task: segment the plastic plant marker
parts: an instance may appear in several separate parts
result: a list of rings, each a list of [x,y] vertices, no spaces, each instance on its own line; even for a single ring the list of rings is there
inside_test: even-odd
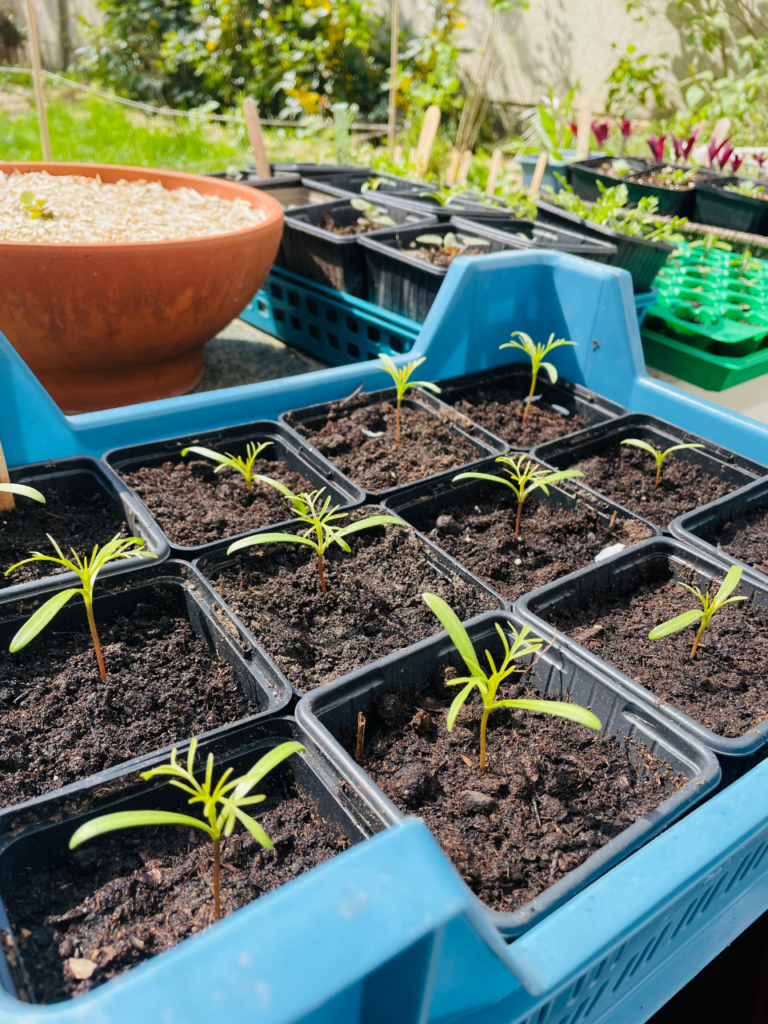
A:
[[[711,597],[709,591],[702,595],[700,588],[681,583],[679,584],[691,592],[701,602],[702,610],[694,609],[681,614],[651,630],[648,635],[651,640],[661,639],[673,634],[700,620],[700,625],[693,644],[690,657],[694,659],[702,636],[713,615],[728,603],[747,600],[746,596],[731,597],[732,592],[739,584],[743,571],[742,567],[737,565],[730,568],[715,596]]]
[[[510,338],[520,337],[521,341],[511,340],[499,346],[500,350],[506,348],[518,348],[525,352],[531,360],[532,374],[531,386],[524,412],[522,423],[525,424],[529,413],[536,385],[539,369],[543,368],[547,373],[552,384],[556,384],[558,377],[557,371],[552,363],[543,361],[545,356],[554,349],[561,346],[568,345],[576,347],[576,343],[563,339],[554,340],[555,334],[551,333],[547,345],[535,344],[529,335],[521,331],[513,331]]]
[[[499,685],[518,669],[515,661],[528,655],[542,652],[545,640],[531,633],[530,626],[524,625],[519,632],[511,625],[512,647],[498,622],[496,628],[504,647],[504,658],[498,669],[488,651],[486,656],[491,672],[489,676],[482,668],[469,636],[455,613],[443,599],[431,593],[423,593],[422,599],[443,625],[469,670],[470,676],[447,680],[449,686],[465,684],[450,707],[446,723],[447,731],[452,731],[459,712],[475,687],[480,691],[484,706],[480,727],[480,748],[479,771],[484,770],[486,762],[486,734],[488,717],[493,709],[504,707],[549,714],[568,719],[597,731],[603,729],[600,720],[590,711],[580,706],[566,702],[528,699],[513,699],[495,700]]]
[[[396,444],[400,444],[401,436],[401,406],[402,400],[408,390],[413,387],[421,387],[439,394],[441,389],[433,383],[424,381],[409,381],[410,376],[416,368],[426,361],[426,357],[411,361],[399,368],[387,354],[383,353],[380,358],[384,365],[384,369],[393,379],[396,390]],[[439,245],[443,240],[439,237]]]
[[[643,450],[654,456],[656,463],[656,470],[655,487],[659,486],[663,462],[665,458],[675,451],[686,449],[703,449],[705,445],[697,443],[689,443],[676,445],[669,448],[663,452],[659,449],[654,447],[644,440],[631,438],[622,440],[621,444],[635,447]]]
[[[262,802],[267,798],[263,795],[248,796],[252,789],[275,767],[294,753],[306,753],[306,748],[297,742],[286,742],[274,748],[266,754],[244,775],[230,781],[231,768],[226,769],[213,787],[213,753],[208,754],[205,779],[202,784],[196,780],[193,773],[197,742],[196,738],[190,743],[186,769],[177,763],[177,748],[172,749],[170,763],[141,773],[145,781],[158,776],[173,776],[170,784],[190,794],[189,804],[201,803],[206,822],[188,815],[165,811],[127,811],[108,814],[91,820],[78,828],[69,841],[70,850],[95,837],[122,829],[166,824],[184,825],[202,830],[212,839],[214,853],[213,866],[214,914],[216,922],[221,919],[220,880],[220,840],[231,836],[236,821],[240,821],[256,841],[264,848],[273,849],[273,844],[259,824],[241,808]]]

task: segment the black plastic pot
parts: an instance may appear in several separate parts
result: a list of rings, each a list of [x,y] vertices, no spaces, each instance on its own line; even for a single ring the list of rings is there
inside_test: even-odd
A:
[[[173,557],[191,560],[217,548],[220,541],[230,543],[247,534],[283,529],[295,518],[287,514],[283,521],[205,544],[193,546],[177,544],[167,537],[142,500],[120,475],[148,466],[182,462],[181,450],[191,445],[208,447],[218,451],[245,456],[248,443],[272,442],[263,454],[263,458],[284,463],[289,469],[306,477],[316,489],[325,488],[325,494],[331,497],[332,503],[347,508],[361,504],[365,499],[365,491],[359,488],[333,467],[331,463],[286,424],[268,420],[233,427],[111,450],[105,454],[104,459],[120,480],[121,487],[146,521],[152,524],[153,531],[169,547]],[[286,501],[286,514],[291,510]]]
[[[144,782],[134,775],[136,767],[124,767],[119,793],[104,788],[96,779],[83,788],[76,802],[64,805],[58,797],[41,801],[37,807],[14,812],[7,820],[8,829],[0,842],[0,932],[4,937],[3,955],[0,959],[0,985],[13,996],[32,1003],[36,1002],[25,966],[25,949],[11,929],[5,907],[16,880],[29,869],[54,868],[69,861],[68,840],[79,826],[102,814],[133,810],[169,810],[187,814],[198,812],[189,809],[186,795],[162,778]],[[240,732],[234,749],[213,752],[217,755],[215,774],[232,767],[234,777],[244,773],[268,750],[285,741],[297,741],[306,747],[306,753],[293,754],[265,777],[257,791],[266,795],[294,791],[312,810],[355,845],[381,829],[382,824],[363,799],[340,782],[328,758],[292,717],[276,717],[264,722],[252,723]],[[202,777],[210,744],[202,743],[196,761],[198,777]],[[168,761],[168,753],[159,753],[142,765],[142,771]],[[103,840],[93,840],[87,848],[98,850]]]
[[[362,213],[350,206],[351,196],[342,196],[323,203],[286,210],[281,248],[281,264],[287,269],[322,285],[366,299],[368,293],[365,255],[358,245],[361,235],[338,235],[324,227],[327,216],[343,227],[356,224]],[[386,197],[371,192],[371,202],[384,212],[397,224],[423,223],[422,215],[389,202]],[[365,233],[376,237],[393,229],[387,227]],[[436,219],[429,222],[437,225]]]
[[[601,156],[570,164],[568,170],[568,178],[575,194],[586,201],[591,202],[600,198],[600,191],[597,186],[597,182],[602,183],[607,189],[626,182],[627,175],[614,176],[601,172],[597,169],[607,163],[613,163],[618,160],[622,159],[629,165],[630,171],[644,171],[651,164],[649,159],[638,157],[619,157]]]
[[[616,419],[534,447],[531,452],[537,459],[559,470],[569,468],[582,460],[616,447],[626,438],[642,439],[665,450],[674,445],[684,443],[701,443],[705,449],[687,449],[673,453],[674,457],[705,467],[709,474],[733,483],[734,489],[752,481],[756,476],[765,473],[765,467],[729,450],[656,417],[640,413],[631,413]],[[567,482],[567,490],[574,488],[606,498],[579,480]],[[669,523],[650,523],[665,530],[669,528]],[[640,518],[640,509],[629,509],[632,514]],[[649,454],[649,474],[653,464]]]
[[[268,178],[260,177],[253,164],[237,172],[237,177],[229,174],[225,171],[209,172],[205,176],[236,182],[266,191],[286,186],[299,186],[301,182],[301,176],[300,172],[282,171],[276,172]]]
[[[546,249],[572,254],[600,263],[607,263],[616,253],[616,246],[610,243],[587,237],[576,232],[552,225],[548,225],[526,220],[493,218],[488,218],[467,213],[463,219],[453,218],[452,223],[463,230],[472,233],[479,229],[485,234],[491,232],[500,240],[508,241],[523,249]]]
[[[695,168],[698,177],[694,185],[687,189],[679,190],[658,185],[648,185],[635,180],[645,174],[671,167],[676,170],[692,170],[692,167],[660,162],[651,165],[640,171],[633,172],[628,175],[625,183],[627,187],[630,203],[638,203],[643,197],[655,197],[658,201],[658,214],[665,216],[678,216],[693,217],[696,201],[696,185],[707,179],[719,179],[720,175],[715,171],[705,168]]]
[[[198,571],[190,565],[176,560],[169,561],[98,579],[94,594],[94,616],[97,623],[106,623],[129,610],[158,591],[171,592],[186,615],[192,629],[220,659],[232,668],[244,694],[253,706],[253,713],[237,722],[212,729],[199,737],[213,751],[230,750],[242,731],[268,715],[274,715],[287,707],[292,697],[291,688],[280,680],[266,680],[255,667],[254,650],[249,635]],[[142,754],[49,793],[0,810],[0,836],[10,829],[9,820],[19,821],[19,815],[28,813],[34,818],[38,807],[53,802],[69,807],[76,806],[93,787],[107,787],[130,772],[144,770],[147,763],[166,759],[171,747],[166,746],[159,750]],[[25,593],[23,602],[3,595],[0,599],[0,649],[7,651],[10,640],[38,605],[62,588],[58,581],[49,580],[35,585],[35,593]],[[83,602],[79,599],[70,601],[57,615],[52,628],[60,635],[88,628]],[[191,737],[180,736],[174,745],[183,750],[187,749]]]
[[[155,554],[159,562],[169,557],[170,549],[168,543],[141,501],[100,460],[87,456],[76,456],[69,458],[23,465],[10,470],[11,481],[35,487],[43,492],[54,491],[61,497],[100,495],[126,523],[130,535],[137,536],[145,541],[144,551]],[[101,578],[147,564],[147,559],[136,557],[108,564],[100,573]],[[37,586],[37,581],[0,586],[0,599],[19,597],[28,593]],[[78,585],[77,577],[71,571],[40,579],[55,579],[57,587]],[[67,555],[71,555],[66,538],[57,533],[57,524],[53,521],[49,530]],[[53,551],[45,536],[41,535],[38,546],[46,554]],[[105,535],[100,543],[105,543],[112,538]],[[3,584],[12,581],[13,577],[4,577]],[[9,566],[1,566],[3,572]]]
[[[275,174],[297,173],[303,176],[311,176],[317,178],[344,173],[366,173],[371,175],[376,173],[374,169],[368,165],[324,163],[273,162],[270,166]]]
[[[458,577],[471,587],[490,597],[503,608],[505,603],[493,590],[429,540],[409,527],[428,560],[437,573],[445,577]],[[290,687],[296,696],[302,697],[305,693],[290,682],[256,638],[238,619],[238,626],[247,634],[249,643],[254,648],[254,660],[260,675],[268,681],[274,680],[278,688]],[[223,544],[214,551],[196,560],[194,565],[215,589],[216,575],[236,564],[237,554],[227,555],[227,545]],[[364,509],[369,515],[384,514],[393,514],[390,509],[367,504]],[[235,614],[219,596],[220,601],[234,618]],[[365,642],[361,636],[361,644]]]
[[[438,399],[435,395],[420,389],[411,389],[401,403],[403,408],[419,409],[432,415],[437,420],[449,423],[453,432],[471,443],[477,449],[477,461],[491,454],[503,454],[510,448],[507,444]],[[337,403],[329,401],[280,414],[279,422],[298,434],[309,451],[320,459],[327,460],[300,431],[302,424],[309,428],[325,423],[329,412]],[[389,388],[365,393],[367,404],[377,404],[383,401],[394,402],[396,390]],[[381,501],[412,485],[405,484],[378,492],[366,491],[367,499]],[[423,478],[428,481],[455,474],[475,466],[476,460],[453,469]],[[338,478],[359,490],[361,486],[356,484],[337,469]]]
[[[695,208],[694,219],[697,223],[739,231],[760,234],[768,234],[768,199],[762,199],[749,196],[742,196],[725,190],[726,185],[740,183],[746,179],[738,177],[723,177],[715,181],[697,184],[695,191]]]
[[[590,237],[604,240],[616,244],[617,254],[608,261],[609,265],[628,270],[632,276],[634,292],[641,293],[649,291],[656,276],[674,250],[674,246],[664,242],[632,237],[594,223],[542,200],[538,200],[539,219],[545,223],[574,229]]]
[[[715,790],[721,776],[716,760],[706,748],[643,701],[636,700],[609,679],[600,677],[557,641],[542,657],[529,679],[540,692],[588,705],[603,723],[604,734],[643,742],[657,756],[688,776],[689,782],[674,795],[592,855],[585,862],[518,911],[507,913],[492,910],[478,901],[493,924],[508,938],[522,934],[696,805]],[[365,798],[372,810],[390,827],[403,820],[403,814],[344,750],[338,741],[349,741],[356,731],[358,712],[371,719],[373,698],[396,692],[416,699],[437,669],[449,664],[463,671],[464,666],[447,634],[443,632],[304,696],[296,711],[297,720],[331,760],[338,775]],[[521,626],[520,619],[507,613],[488,613],[467,622],[467,629],[477,650],[489,649],[494,657],[502,649],[495,624]]]
[[[768,574],[722,550],[716,540],[716,534],[724,525],[736,518],[753,511],[768,510],[768,476],[742,487],[738,490],[679,517],[672,522],[669,530],[675,538],[714,557],[719,558],[730,565],[740,565],[747,574],[753,577],[764,585],[768,587]],[[768,552],[766,552],[766,564],[768,564]]]
[[[515,606],[516,613],[540,635],[551,638],[555,632],[550,624],[555,609],[565,607],[582,607],[597,592],[610,591],[619,599],[622,594],[633,589],[634,581],[641,570],[654,563],[677,577],[682,567],[692,568],[700,579],[699,585],[704,592],[715,579],[722,579],[729,567],[721,558],[694,549],[672,538],[662,537],[649,539],[610,558],[541,587],[520,599]],[[721,763],[725,782],[731,782],[763,759],[768,751],[768,718],[736,739],[719,736],[678,709],[662,703],[652,692],[558,630],[556,636],[572,652],[605,678],[626,689],[638,700],[654,707],[669,721],[673,722],[716,753]],[[748,597],[768,614],[768,587],[745,575],[734,593]]]
[[[298,176],[295,181],[287,176],[285,178],[279,177],[268,179],[252,180],[248,178],[240,182],[266,192],[279,201],[284,208],[291,209],[297,207],[310,206],[328,202],[332,196],[320,186],[312,188],[306,187]]]
[[[463,236],[481,237],[488,240],[489,245],[483,248],[483,254],[469,257],[476,260],[487,254],[520,248],[512,240],[479,225],[469,232],[452,218],[447,222],[421,221],[417,225],[383,231],[359,238],[360,245],[364,247],[367,263],[370,301],[383,308],[418,322],[424,321],[435,299],[449,268],[436,266],[410,254],[408,250],[418,237],[425,234],[445,236],[449,232],[457,233],[460,241]]]
[[[543,400],[562,409],[565,416],[577,415],[589,424],[597,424],[627,414],[624,407],[579,385],[560,378],[554,386],[543,374],[539,374],[536,389]],[[519,363],[490,370],[484,370],[440,381],[442,403],[452,406],[484,387],[503,386],[511,388],[521,400],[526,398],[530,388],[530,369],[524,364]],[[523,447],[498,439],[513,451],[527,451]],[[488,437],[496,436],[486,431]]]
[[[375,189],[366,189],[366,198],[370,193],[370,199],[375,202],[377,196],[391,194],[396,194],[404,198],[422,199],[422,193],[436,191],[436,186],[430,183],[416,180],[410,180],[391,173],[379,172],[372,169],[355,167],[349,170],[338,170],[317,175],[310,171],[304,173],[303,179],[311,188],[322,183],[326,190],[341,196],[361,193],[365,185],[376,179],[378,183]]]

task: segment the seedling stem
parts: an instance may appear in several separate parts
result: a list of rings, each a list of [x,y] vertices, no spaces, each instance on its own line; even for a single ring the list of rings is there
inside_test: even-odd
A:
[[[661,639],[679,631],[700,620],[700,625],[693,643],[690,658],[694,660],[703,634],[713,615],[728,603],[747,600],[746,596],[731,597],[732,592],[739,584],[743,569],[739,566],[732,566],[725,577],[716,595],[712,598],[709,592],[702,594],[699,588],[678,581],[680,585],[697,597],[702,606],[701,610],[693,609],[683,613],[654,628],[648,635],[649,640]]]
[[[558,347],[567,345],[576,346],[575,342],[562,339],[554,340],[555,334],[551,334],[546,345],[534,343],[529,335],[521,331],[514,331],[511,335],[511,339],[518,337],[521,341],[512,340],[499,346],[500,350],[506,348],[516,348],[525,352],[531,360],[532,375],[530,389],[523,415],[522,424],[525,425],[529,414],[535,391],[539,369],[543,368],[549,377],[552,384],[556,384],[558,377],[558,372],[552,363],[543,361],[545,356],[551,351]]]
[[[706,447],[702,444],[698,443],[679,444],[671,447],[663,452],[658,448],[654,447],[644,440],[631,438],[622,440],[621,444],[635,447],[645,451],[654,456],[656,463],[656,470],[655,487],[658,487],[660,483],[663,461],[672,453],[678,450],[689,449],[698,449]]]
[[[399,369],[387,354],[382,354],[380,358],[384,365],[383,369],[393,378],[397,394],[396,407],[396,444],[400,445],[401,435],[401,406],[402,400],[407,390],[416,386],[425,388],[435,393],[440,393],[440,388],[431,382],[421,381],[408,381],[413,371],[425,361],[426,357],[411,361]]]

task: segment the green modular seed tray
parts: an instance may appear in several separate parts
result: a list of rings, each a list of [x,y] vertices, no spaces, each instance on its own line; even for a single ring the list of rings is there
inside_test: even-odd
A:
[[[768,373],[768,348],[747,355],[737,356],[724,356],[709,352],[695,346],[667,336],[653,329],[643,328],[641,333],[646,364],[680,379],[712,391],[721,391]]]

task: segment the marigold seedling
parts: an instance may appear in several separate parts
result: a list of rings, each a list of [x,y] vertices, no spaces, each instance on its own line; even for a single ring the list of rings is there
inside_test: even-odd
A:
[[[208,448],[197,446],[192,446],[182,449],[181,454],[183,458],[191,452],[218,463],[213,473],[218,473],[227,468],[231,468],[243,476],[247,489],[251,491],[254,480],[265,483],[275,488],[287,496],[292,493],[283,484],[267,476],[253,473],[253,466],[255,461],[267,447],[274,443],[268,441],[257,444],[249,442],[246,448],[246,457],[234,456],[229,453],[222,454]]]
[[[694,659],[702,636],[713,615],[730,602],[749,600],[744,596],[731,597],[732,592],[739,585],[743,569],[739,566],[733,566],[728,572],[713,599],[708,591],[703,595],[699,588],[678,581],[679,585],[690,591],[701,603],[702,609],[691,609],[656,627],[647,635],[650,640],[662,639],[700,621],[700,625],[691,650],[690,659]]]
[[[96,544],[90,557],[86,555],[81,558],[72,548],[73,560],[67,559],[52,536],[47,535],[58,557],[32,552],[32,557],[17,563],[6,571],[6,576],[22,565],[38,561],[54,562],[77,574],[82,582],[82,588],[71,588],[58,592],[41,606],[27,621],[12,639],[9,649],[12,654],[23,648],[40,633],[72,597],[79,594],[83,599],[102,682],[106,680],[106,671],[93,613],[93,591],[99,572],[110,562],[134,556],[156,558],[155,554],[142,551],[145,542],[139,537],[120,538],[118,534],[100,549]]]
[[[25,485],[10,483],[0,483],[0,493],[6,493],[26,497],[41,503],[46,503],[45,497],[37,490],[29,486]]]
[[[468,676],[447,680],[450,686],[463,685],[449,709],[446,725],[448,731],[452,731],[458,713],[475,688],[479,690],[484,706],[480,727],[480,751],[479,770],[483,771],[486,761],[486,735],[487,723],[491,710],[506,707],[553,715],[571,720],[598,731],[602,728],[600,720],[590,711],[576,704],[558,701],[527,699],[495,699],[499,686],[515,672],[524,670],[515,663],[530,654],[543,653],[544,639],[530,633],[530,626],[525,625],[518,631],[510,625],[512,647],[498,622],[495,626],[503,645],[504,657],[498,669],[489,651],[485,652],[490,674],[483,669],[470,639],[460,620],[444,600],[432,593],[423,593],[422,598],[444,627],[470,672]]]
[[[513,492],[518,501],[514,540],[519,539],[521,516],[524,500],[538,487],[548,496],[548,486],[566,479],[585,477],[580,470],[551,471],[541,467],[525,456],[521,455],[517,459],[507,456],[499,456],[495,461],[503,464],[509,479],[494,475],[478,472],[467,472],[459,474],[453,478],[453,483],[466,479],[475,479],[488,481],[508,486]]]
[[[178,763],[176,747],[172,750],[170,762],[141,774],[146,781],[156,776],[173,776],[170,784],[190,794],[189,805],[200,803],[205,820],[174,812],[145,810],[117,812],[100,816],[79,827],[68,842],[72,851],[86,841],[114,831],[143,826],[180,825],[200,829],[212,839],[214,854],[213,865],[214,915],[217,921],[221,916],[220,883],[220,839],[231,836],[236,821],[240,821],[251,835],[263,848],[274,849],[273,844],[264,830],[243,808],[265,801],[265,795],[249,795],[254,786],[279,764],[294,753],[306,753],[306,748],[294,741],[282,743],[260,758],[246,774],[230,781],[233,768],[227,768],[213,786],[213,754],[208,755],[205,778],[202,784],[192,774],[198,741],[193,739],[189,748],[186,769]]]
[[[558,373],[553,363],[543,361],[546,355],[555,348],[568,345],[576,347],[576,343],[568,340],[562,339],[555,340],[554,332],[551,334],[546,345],[534,343],[529,335],[521,331],[513,331],[509,342],[503,344],[498,348],[516,348],[525,352],[531,360],[532,372],[531,386],[525,407],[522,421],[524,425],[529,414],[535,390],[539,369],[544,368],[552,384],[557,383]],[[517,337],[522,340],[518,341],[511,340]]]
[[[362,216],[357,219],[357,223],[367,230],[373,230],[379,228],[396,226],[394,220],[384,211],[373,204],[361,198],[355,198],[350,201],[352,208],[362,213]]]
[[[426,381],[410,381],[409,379],[414,370],[426,361],[426,357],[411,361],[399,368],[387,354],[382,354],[380,357],[383,364],[383,368],[393,379],[396,390],[396,444],[400,444],[401,436],[401,406],[403,398],[408,390],[413,387],[422,387],[439,394],[441,390],[437,385]]]
[[[324,575],[324,555],[333,542],[348,554],[352,551],[344,538],[362,530],[384,525],[405,526],[402,522],[394,516],[382,515],[368,517],[341,528],[332,525],[334,521],[346,518],[350,514],[337,512],[338,506],[330,506],[330,496],[322,499],[323,488],[317,491],[292,495],[290,499],[299,520],[308,524],[308,529],[299,535],[284,533],[266,533],[244,538],[234,542],[227,550],[228,555],[251,546],[275,543],[290,543],[308,545],[318,553],[318,572],[323,596],[328,592]]]
[[[703,444],[696,443],[680,444],[671,447],[664,452],[643,440],[631,438],[622,440],[621,444],[636,447],[653,455],[656,461],[656,472],[655,487],[659,487],[663,462],[672,453],[679,450],[705,448]]]

